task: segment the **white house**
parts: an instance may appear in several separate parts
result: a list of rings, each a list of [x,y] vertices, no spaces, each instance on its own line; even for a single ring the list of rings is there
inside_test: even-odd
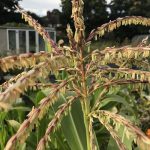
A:
[[[14,27],[0,26],[0,54],[17,54],[29,52],[37,52],[46,50],[46,44],[43,39],[34,29],[27,27]],[[54,28],[45,28],[48,32],[51,38],[55,41],[56,41],[56,32]]]

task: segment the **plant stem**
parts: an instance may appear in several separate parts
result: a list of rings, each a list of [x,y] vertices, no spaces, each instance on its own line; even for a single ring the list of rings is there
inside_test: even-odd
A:
[[[90,103],[88,99],[88,91],[86,83],[86,74],[83,56],[83,52],[85,44],[85,29],[83,13],[83,8],[84,4],[82,0],[72,0],[72,16],[74,20],[75,32],[74,39],[76,43],[77,50],[79,51],[80,55],[78,57],[80,60],[79,69],[80,69],[82,73],[81,82],[81,92],[83,92],[83,101],[81,101],[82,108],[84,116],[84,120],[86,131],[86,132],[87,150],[90,150],[90,139],[89,126],[90,122],[88,117],[90,110]]]
[[[86,136],[87,146],[87,150],[90,150],[90,141],[89,128],[89,120],[88,116],[84,113],[84,120],[86,132]]]
[[[81,64],[82,80],[82,87],[84,96],[82,105],[85,105],[81,107],[83,107],[84,119],[85,126],[86,132],[86,138],[87,146],[87,150],[88,150],[92,149],[90,147],[90,140],[89,125],[90,123],[88,115],[89,115],[90,111],[90,106],[88,98],[88,91],[86,83],[85,72],[85,68],[83,58],[83,52],[81,47],[80,50],[80,56],[81,54],[80,58],[81,60]]]

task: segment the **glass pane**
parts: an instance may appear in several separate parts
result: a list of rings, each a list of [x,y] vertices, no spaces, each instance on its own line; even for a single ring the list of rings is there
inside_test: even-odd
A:
[[[45,51],[45,43],[42,37],[42,36],[39,35],[39,51]]]
[[[36,52],[36,40],[35,31],[29,31],[29,51],[32,52]]]
[[[54,37],[54,32],[48,32],[51,39],[55,40]]]
[[[26,32],[24,31],[19,31],[19,49],[20,53],[26,53]]]
[[[11,50],[15,52],[16,48],[16,31],[10,30],[8,31],[9,45],[9,50]]]

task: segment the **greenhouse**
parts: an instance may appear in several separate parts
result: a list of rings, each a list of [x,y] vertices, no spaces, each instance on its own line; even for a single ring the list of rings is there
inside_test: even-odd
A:
[[[42,50],[42,51],[46,50],[46,44],[43,39],[34,29],[27,27],[9,27],[1,26],[0,29],[0,44],[1,42],[0,48],[1,54],[17,54],[29,52],[38,52]],[[48,32],[51,38],[55,41],[56,41],[56,32],[54,28],[45,28]]]

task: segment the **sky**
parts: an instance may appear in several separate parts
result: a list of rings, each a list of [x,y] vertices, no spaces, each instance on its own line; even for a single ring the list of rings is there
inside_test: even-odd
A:
[[[37,14],[40,16],[42,16],[46,15],[47,10],[51,10],[50,11],[54,9],[55,8],[59,9],[60,10],[61,10],[60,3],[61,5],[61,0],[22,0],[20,3],[21,7],[22,7],[26,10],[28,10]],[[110,2],[110,0],[106,0],[109,2]]]
[[[24,8],[26,10],[30,10],[30,11],[35,13],[41,16],[46,15],[47,10],[53,10],[55,8],[59,9],[60,10],[61,10],[60,3],[61,5],[61,0],[21,0],[23,1],[19,2],[20,6]]]

